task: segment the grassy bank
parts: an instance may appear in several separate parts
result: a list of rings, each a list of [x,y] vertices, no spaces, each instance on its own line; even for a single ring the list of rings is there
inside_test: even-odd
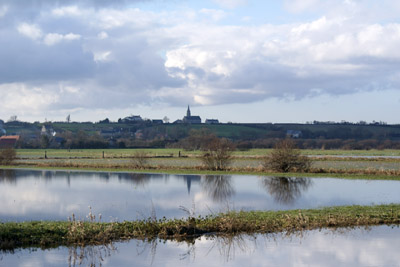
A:
[[[74,221],[66,222],[49,222],[45,221],[37,222],[7,223],[0,223],[0,248],[4,250],[22,247],[54,247],[62,245],[68,246],[75,245],[105,244],[115,241],[135,238],[150,239],[157,237],[163,239],[183,239],[196,237],[203,234],[230,235],[245,233],[265,233],[288,232],[331,227],[371,226],[385,224],[400,224],[400,204],[369,206],[347,206],[308,210],[232,212],[211,216],[183,219],[160,219],[150,218],[146,220],[118,222],[111,223]]]
[[[8,170],[19,169],[44,170],[86,171],[101,172],[116,172],[139,173],[155,173],[185,175],[183,174],[198,175],[250,175],[267,176],[290,177],[310,177],[317,178],[322,177],[348,179],[379,180],[400,180],[400,170],[373,170],[369,169],[359,170],[348,170],[326,169],[314,169],[309,172],[286,173],[282,173],[271,171],[266,171],[259,168],[228,168],[227,170],[221,171],[208,170],[204,168],[198,167],[193,168],[189,167],[168,167],[164,166],[143,168],[133,168],[127,165],[97,165],[91,166],[65,163],[63,164],[45,164],[25,165],[21,164],[4,166],[0,165],[0,169]]]
[[[135,152],[139,150],[146,152],[149,156],[158,157],[178,157],[180,151],[182,156],[195,157],[201,155],[202,152],[198,150],[194,151],[186,151],[182,149],[168,148],[162,148],[158,149],[68,149],[17,149],[18,156],[22,158],[40,158],[44,157],[46,151],[48,157],[59,158],[102,158],[104,150],[104,156],[108,158],[117,158],[132,157]],[[308,149],[301,150],[303,154],[313,156],[339,156],[343,157],[360,156],[373,156],[377,157],[400,156],[400,150],[377,150],[373,149],[369,150],[328,150],[316,149],[314,150]],[[233,153],[233,157],[241,157],[258,158],[270,154],[273,149],[248,149],[250,150],[240,151],[238,150]]]

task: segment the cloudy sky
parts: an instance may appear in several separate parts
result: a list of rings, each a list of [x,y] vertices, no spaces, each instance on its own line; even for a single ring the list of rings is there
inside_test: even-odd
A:
[[[305,122],[314,120],[381,121],[400,123],[400,39],[400,2],[389,0],[211,0],[194,1],[184,0],[34,0],[0,0],[0,119],[7,120],[12,114],[25,121],[64,120],[69,113],[74,121],[96,121],[107,117],[113,120],[133,114],[155,119],[166,116],[173,120],[180,118],[185,114],[187,105],[191,105],[192,113],[203,118],[217,118],[224,122]]]

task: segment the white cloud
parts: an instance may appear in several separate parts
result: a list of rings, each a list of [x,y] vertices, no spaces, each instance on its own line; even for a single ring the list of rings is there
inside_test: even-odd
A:
[[[321,0],[284,0],[284,4],[287,10],[288,10],[293,13],[300,13],[305,11],[314,7],[321,2],[319,1]]]
[[[217,21],[218,21],[224,18],[227,14],[222,10],[206,9],[204,8],[199,11],[200,13],[210,17],[212,20]]]
[[[36,40],[42,37],[42,35],[43,35],[41,30],[37,25],[25,23],[21,23],[17,28],[18,32],[34,40]]]
[[[8,11],[8,6],[6,5],[2,6],[0,8],[0,18],[6,15]]]
[[[94,59],[96,62],[100,62],[109,60],[109,56],[111,55],[111,51],[106,51],[102,52],[94,53]]]
[[[5,110],[19,113],[24,112],[30,113],[31,112],[39,112],[45,109],[53,104],[58,102],[59,98],[54,92],[45,90],[39,87],[27,87],[26,85],[19,83],[15,83],[11,84],[0,84],[0,91],[2,92],[2,96],[0,99],[0,106]]]
[[[56,33],[48,33],[50,34],[46,34],[43,41],[46,45],[51,46],[56,44],[64,40],[68,41],[77,40],[81,38],[81,36],[80,35],[71,33],[64,35]]]
[[[103,32],[101,32],[97,35],[99,39],[104,40],[102,39],[107,39],[108,37],[108,36],[107,32],[101,31]]]
[[[52,10],[52,14],[58,16],[77,16],[82,15],[82,13],[78,7],[79,6],[66,6],[58,8]]]
[[[246,0],[212,0],[216,3],[222,7],[231,9],[236,8],[240,6],[246,5],[248,1]]]

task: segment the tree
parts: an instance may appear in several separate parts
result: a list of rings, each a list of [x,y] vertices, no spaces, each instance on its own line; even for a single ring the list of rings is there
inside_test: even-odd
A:
[[[307,171],[311,166],[311,162],[310,158],[302,155],[299,149],[297,149],[295,143],[290,139],[283,139],[276,144],[275,147],[269,156],[264,157],[262,164],[265,169],[269,169],[280,172],[299,171]]]
[[[43,148],[44,149],[49,147],[50,143],[50,138],[46,135],[42,135],[41,138],[41,148]]]
[[[14,148],[8,148],[0,150],[0,164],[6,165],[10,165],[14,160],[15,162],[16,156],[16,152]]]
[[[145,151],[139,150],[135,152],[133,157],[132,160],[132,166],[135,168],[144,169],[148,162],[147,154]]]
[[[8,121],[9,122],[13,122],[17,121],[17,115],[14,115],[10,116],[10,117]]]
[[[203,150],[204,151],[201,157],[201,159],[206,168],[210,170],[223,170],[227,168],[231,162],[232,158],[232,154],[235,149],[235,147],[232,142],[227,139],[214,136],[206,145]]]
[[[165,123],[169,123],[170,121],[170,119],[166,116],[164,116],[163,121]]]
[[[208,149],[210,144],[218,138],[207,128],[202,128],[197,130],[195,129],[191,129],[187,138],[183,139],[181,143],[182,147],[183,148],[187,150],[206,150]]]
[[[107,118],[103,120],[101,120],[97,123],[102,124],[102,123],[106,124],[110,123],[109,119]]]
[[[70,113],[66,118],[67,123],[70,123],[71,119]]]

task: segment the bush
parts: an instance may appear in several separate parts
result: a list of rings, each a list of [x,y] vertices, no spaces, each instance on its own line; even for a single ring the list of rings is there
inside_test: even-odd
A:
[[[309,170],[311,165],[311,161],[308,157],[301,155],[300,149],[297,149],[294,143],[291,139],[285,139],[278,142],[273,150],[270,155],[265,157],[262,163],[264,169],[269,169],[274,171],[283,172],[298,171],[303,172]]]
[[[140,150],[135,152],[133,157],[132,160],[132,166],[135,168],[137,168],[144,169],[148,162],[147,153],[144,151],[143,151]]]
[[[223,170],[227,168],[231,162],[232,158],[232,152],[236,149],[232,142],[224,138],[220,139],[221,138],[213,137],[207,144],[204,149],[204,152],[201,159],[206,168],[210,170]]]
[[[16,152],[14,148],[8,148],[0,150],[0,164],[5,165],[9,165],[15,161],[16,157]]]

